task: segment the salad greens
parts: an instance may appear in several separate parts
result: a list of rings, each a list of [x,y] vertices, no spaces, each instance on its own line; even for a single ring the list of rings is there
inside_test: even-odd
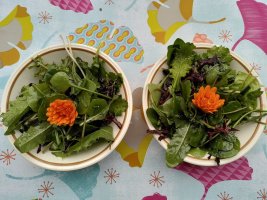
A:
[[[23,86],[19,95],[15,100],[10,102],[9,108],[7,112],[1,114],[3,124],[8,127],[4,135],[13,134],[15,130],[19,130],[22,134],[17,139],[14,144],[21,153],[29,152],[38,146],[37,152],[49,150],[56,156],[65,157],[89,148],[94,144],[102,141],[113,142],[113,128],[109,124],[114,123],[120,128],[122,127],[121,123],[115,118],[122,115],[128,108],[128,103],[119,93],[123,80],[120,74],[105,71],[105,63],[96,54],[91,65],[78,57],[74,60],[69,56],[61,60],[60,64],[51,63],[53,64],[44,63],[41,57],[34,59],[30,68],[35,71],[35,76],[39,79],[39,83],[33,83]],[[69,100],[74,103],[76,109],[78,114],[73,125],[68,125],[50,124],[47,114],[48,108],[54,100]]]
[[[240,142],[234,133],[237,131],[236,126],[250,121],[257,122],[266,112],[257,109],[257,101],[262,93],[258,80],[249,73],[234,70],[230,66],[232,59],[228,48],[222,47],[213,47],[201,54],[196,54],[194,44],[185,42],[178,38],[174,43],[168,47],[167,60],[168,69],[163,69],[163,78],[158,84],[152,83],[148,85],[150,97],[150,105],[146,112],[149,120],[156,130],[147,130],[150,133],[159,135],[159,140],[166,138],[170,139],[166,154],[166,162],[169,167],[174,167],[180,164],[188,153],[197,157],[203,157],[207,152],[210,156],[214,156],[218,166],[221,159],[235,156],[240,151]],[[216,93],[222,99],[223,103],[215,112],[205,112],[194,104],[193,100],[198,92],[206,86],[215,89]],[[210,102],[206,102],[208,107]]]

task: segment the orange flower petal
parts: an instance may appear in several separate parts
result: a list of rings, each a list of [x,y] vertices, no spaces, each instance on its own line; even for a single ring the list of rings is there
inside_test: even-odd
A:
[[[73,101],[69,100],[66,100],[56,99],[54,102],[50,103],[49,108],[48,106],[46,116],[48,117],[47,121],[51,124],[54,124],[59,126],[63,125],[67,125],[71,126],[74,124],[75,120],[78,115],[77,110],[76,112],[76,107]]]
[[[220,99],[220,95],[215,93],[217,92],[217,87],[212,87],[211,89],[210,85],[208,85],[204,88],[205,87],[201,86],[198,92],[196,93],[194,93],[194,99],[192,99],[192,103],[201,110],[206,113],[212,113],[218,111],[219,108],[223,106],[225,101],[224,99]]]

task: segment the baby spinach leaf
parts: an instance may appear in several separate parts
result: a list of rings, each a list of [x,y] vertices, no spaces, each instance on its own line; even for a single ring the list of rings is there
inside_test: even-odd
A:
[[[109,112],[115,115],[116,116],[121,116],[123,112],[125,112],[128,107],[128,104],[126,100],[121,98],[123,97],[121,95],[119,96],[114,100],[112,102],[110,105],[109,110]]]
[[[98,99],[93,99],[90,104],[88,108],[88,116],[89,116],[87,120],[86,119],[86,123],[92,122],[93,121],[106,119],[105,118],[108,112],[109,108],[109,106],[105,100],[100,98]],[[82,125],[83,125],[83,123],[79,124]]]
[[[88,111],[91,99],[92,93],[85,91],[81,91],[77,97],[78,103],[77,110],[80,115],[86,114]],[[87,78],[85,88],[93,92],[96,91],[97,87],[95,83],[92,81],[88,79]]]
[[[207,120],[208,118],[208,123],[213,126],[217,125],[221,123],[222,123],[224,116],[222,113],[222,109],[219,109],[219,110],[211,115],[208,115]]]
[[[90,134],[83,138],[78,142],[72,146],[65,152],[54,152],[53,154],[59,157],[66,157],[71,155],[71,154],[79,152],[87,149],[95,143],[99,141],[100,140],[108,141],[109,142],[114,140],[113,135],[113,131],[112,127],[108,126],[106,126]]]
[[[188,122],[186,125],[180,128],[177,128],[176,131],[171,139],[166,152],[166,162],[167,166],[172,167],[174,167],[181,163],[186,156],[191,147],[190,146],[188,143],[187,138],[190,129],[190,125]]]
[[[198,126],[191,126],[190,132],[188,136],[188,143],[193,147],[197,147],[202,146],[207,139],[208,137],[207,132],[205,128],[201,126],[197,127]]]
[[[232,101],[228,102],[224,107],[223,105],[223,113],[225,114],[229,114],[239,110],[241,107],[242,109],[242,106],[240,102],[238,101]]]
[[[174,114],[176,110],[175,109],[176,106],[173,98],[171,98],[167,100],[163,105],[159,106],[159,107],[162,111],[167,117],[174,117]]]
[[[49,83],[52,77],[58,72],[59,72],[59,70],[54,68],[48,68],[48,69],[44,75],[44,79],[43,80],[48,83]]]
[[[64,72],[56,72],[58,73],[54,74],[50,81],[51,84],[56,91],[60,93],[65,93],[65,92],[71,85],[69,78],[69,76]]]
[[[35,127],[30,127],[30,129],[26,132],[21,135],[20,136],[14,143],[14,144],[18,150],[22,153],[29,152],[40,144],[43,144],[47,135],[51,130],[51,125],[49,125],[49,124],[45,122]]]
[[[212,141],[211,142],[209,146],[209,153],[214,156],[220,158],[227,158],[235,156],[240,150],[240,142],[237,137],[233,134],[229,134],[227,135],[220,135],[217,137]]]
[[[201,150],[203,149],[196,147],[198,148],[193,148],[189,150],[188,154],[196,158],[203,158],[208,152],[204,150]]]
[[[249,110],[253,110],[257,108],[257,104],[258,104],[257,100],[262,94],[263,93],[260,88],[259,89],[252,91],[247,92],[246,94],[242,96],[242,102]]]
[[[159,128],[159,117],[156,111],[152,108],[148,108],[146,111],[147,116],[152,125],[156,128]]]
[[[90,103],[91,98],[91,94],[87,93],[89,92],[83,91],[82,92],[81,91],[77,97],[78,102],[77,109],[78,113],[81,115],[85,114],[89,111],[88,110]]]

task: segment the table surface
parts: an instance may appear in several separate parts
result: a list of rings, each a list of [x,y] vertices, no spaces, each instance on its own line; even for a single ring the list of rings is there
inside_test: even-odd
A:
[[[157,60],[166,54],[167,46],[179,37],[187,41],[220,44],[230,48],[243,57],[255,68],[265,85],[267,81],[267,0],[214,1],[208,0],[162,0],[158,1],[144,0],[29,0],[0,1],[0,98],[10,75],[22,62],[34,52],[51,45],[61,43],[59,35],[69,35],[72,42],[95,46],[108,37],[102,50],[111,56],[121,67],[129,80],[134,100],[134,108],[131,125],[125,138],[115,151],[104,160],[90,167],[72,172],[58,172],[46,170],[35,166],[27,161],[16,151],[3,134],[3,128],[0,124],[0,199],[21,199],[26,200],[37,199],[76,200],[74,199],[106,200],[196,200],[200,199],[215,200],[238,200],[267,199],[267,154],[266,137],[264,133],[253,149],[244,157],[228,165],[217,167],[197,167],[185,163],[175,169],[167,168],[165,164],[165,152],[151,135],[146,135],[147,128],[141,113],[141,94],[144,81],[150,69]]]

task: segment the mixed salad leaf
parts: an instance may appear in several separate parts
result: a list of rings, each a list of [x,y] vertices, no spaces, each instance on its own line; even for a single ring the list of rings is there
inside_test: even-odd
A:
[[[109,125],[114,122],[119,128],[123,127],[116,117],[121,116],[128,108],[128,103],[120,94],[120,89],[123,82],[121,74],[109,72],[105,69],[105,63],[96,54],[91,65],[78,57],[74,60],[69,56],[62,60],[60,64],[50,64],[43,61],[41,57],[34,59],[30,68],[35,71],[35,76],[39,79],[39,83],[33,83],[23,86],[19,95],[15,100],[10,102],[9,107],[7,112],[1,114],[3,123],[7,128],[5,135],[14,134],[14,130],[19,130],[21,134],[14,143],[18,150],[23,153],[28,152],[38,147],[37,152],[49,150],[56,156],[62,157],[66,157],[89,148],[94,144],[104,141],[109,142],[113,142],[113,128]],[[75,120],[74,124],[51,124],[47,117],[51,117],[51,121],[55,120],[57,116],[48,116],[48,109],[51,104],[58,100],[73,102],[74,111],[64,111],[66,115],[73,115]],[[64,119],[58,119],[58,122],[65,123]],[[62,109],[58,103],[58,110]]]
[[[166,138],[170,139],[166,154],[166,162],[169,167],[174,167],[180,164],[188,154],[198,157],[202,157],[207,154],[214,156],[218,166],[221,159],[235,156],[240,151],[240,142],[235,135],[237,126],[250,121],[257,122],[266,112],[257,109],[257,103],[258,99],[262,94],[258,80],[249,73],[234,70],[229,66],[233,59],[230,54],[229,49],[221,46],[208,49],[206,53],[198,54],[194,51],[196,47],[191,43],[186,43],[182,40],[178,38],[174,43],[168,47],[167,60],[168,69],[163,69],[163,78],[158,84],[152,83],[148,85],[150,100],[149,107],[146,112],[149,119],[155,130],[147,130],[150,133],[159,135],[159,140]],[[215,109],[212,107],[214,103]],[[201,106],[206,108],[201,109]]]

